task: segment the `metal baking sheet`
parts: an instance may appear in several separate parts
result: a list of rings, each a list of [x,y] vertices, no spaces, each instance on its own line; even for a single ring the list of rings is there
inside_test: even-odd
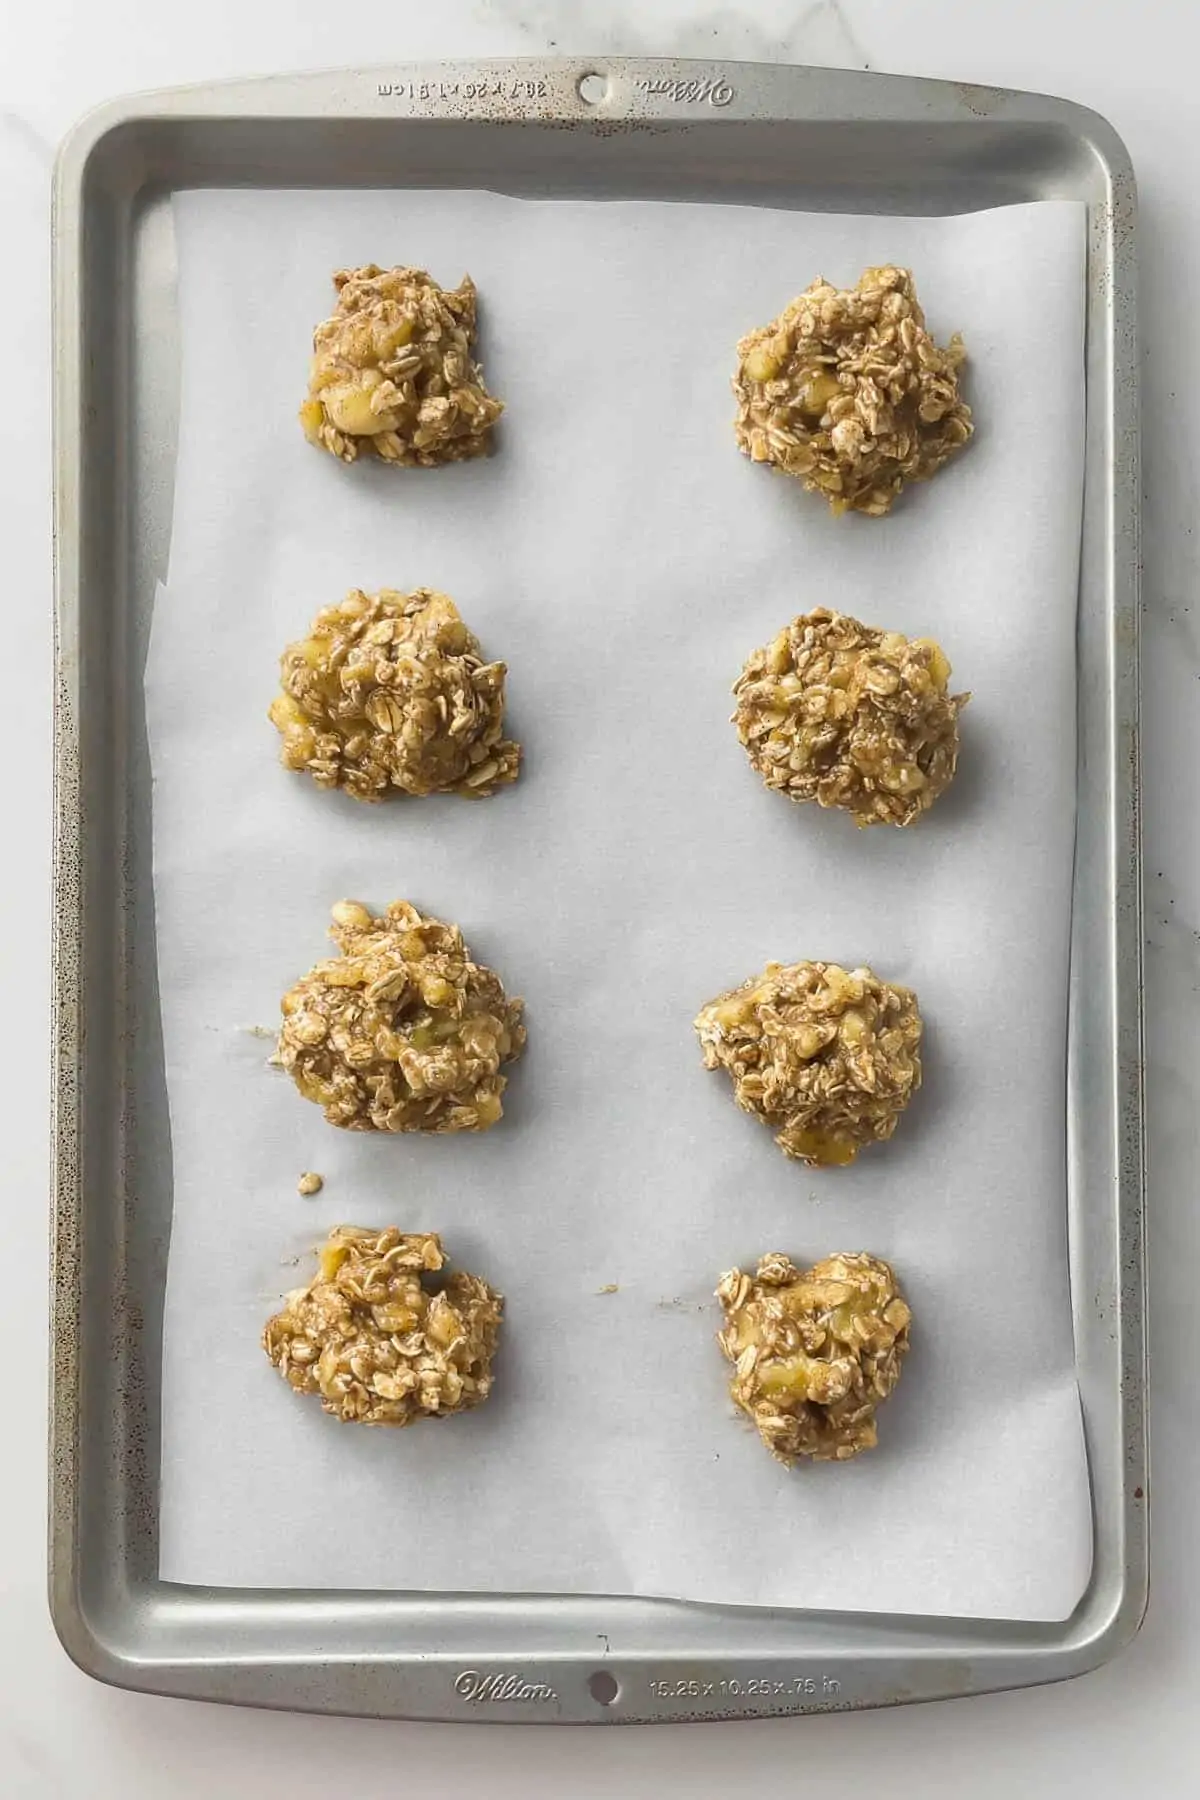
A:
[[[1123,146],[1097,116],[1055,99],[901,79],[774,66],[606,60],[443,65],[247,82],[119,100],[83,122],[63,148],[56,190],[58,713],[52,1611],[65,1647],[92,1674],[130,1687],[216,1700],[403,1717],[581,1722],[764,1716],[885,1704],[1047,1681],[1094,1667],[1137,1630],[1146,1596],[1139,841],[1137,830],[1137,449],[1132,176]],[[501,187],[514,194],[715,199],[847,212],[948,213],[1041,198],[1083,199],[1089,208],[1086,472],[1079,611],[1078,812],[1068,1059],[1068,1202],[1073,1315],[1094,1509],[1093,1579],[1073,1617],[1061,1625],[725,1608],[619,1598],[217,1590],[176,1587],[158,1579],[157,1514],[161,1302],[171,1207],[170,1147],[158,1025],[149,843],[149,786],[140,685],[153,590],[167,563],[178,378],[169,193],[184,186]]]

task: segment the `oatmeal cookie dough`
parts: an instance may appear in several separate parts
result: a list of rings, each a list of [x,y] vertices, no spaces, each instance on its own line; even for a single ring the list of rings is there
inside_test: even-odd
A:
[[[910,272],[896,267],[867,268],[854,288],[841,291],[819,278],[769,324],[748,333],[738,344],[738,367],[732,383],[738,404],[734,431],[740,448],[754,461],[771,464],[824,496],[834,514],[854,510],[876,516],[886,514],[908,481],[927,480],[967,442],[973,430],[970,410],[959,395],[958,372],[966,353],[957,333],[943,350],[929,336]]]
[[[768,963],[763,972],[706,1005],[694,1021],[707,1070],[724,1068],[732,1079],[736,1104],[771,1127],[784,1154],[815,1168],[849,1165],[865,1146],[891,1138],[901,1113],[920,1085],[922,1021],[912,991],[883,982],[867,967],[848,971],[833,963],[804,961],[791,965]]]
[[[406,901],[395,901],[380,918],[355,901],[339,901],[333,908],[331,934],[341,954],[317,965],[283,996],[278,1059],[304,1097],[320,1105],[329,1123],[353,1130],[445,1133],[488,1130],[502,1115],[501,1097],[508,1081],[501,1068],[521,1054],[526,1039],[521,1000],[509,999],[497,974],[472,960],[458,927],[421,914]]]
[[[726,1321],[717,1342],[734,1369],[729,1392],[735,1403],[753,1422],[768,1450],[787,1465],[805,1456],[813,1460],[848,1460],[877,1444],[875,1407],[895,1389],[906,1350],[911,1314],[888,1264],[864,1252],[831,1255],[802,1272],[781,1252],[761,1257],[754,1277],[734,1268],[723,1276],[716,1291]]]
[[[911,825],[944,791],[954,777],[959,749],[958,717],[970,696],[948,694],[951,664],[933,639],[908,639],[822,607],[797,618],[749,658],[733,690],[737,705],[732,719],[751,763],[766,785],[795,801],[845,809],[858,825]]]
[[[268,1320],[261,1342],[268,1357],[295,1392],[319,1396],[323,1409],[345,1422],[403,1427],[425,1418],[444,1418],[479,1405],[488,1397],[503,1301],[480,1277],[457,1271],[433,1284],[446,1262],[438,1234],[403,1235],[399,1230],[338,1226],[319,1252],[319,1269],[310,1284],[287,1295],[283,1310]]]
[[[488,393],[472,350],[476,329],[476,289],[467,275],[456,290],[443,290],[424,270],[402,267],[385,270],[370,264],[335,273],[333,280],[338,297],[335,314],[315,327],[308,396],[300,410],[300,422],[310,442],[349,463],[366,453],[396,465],[429,467],[488,454],[492,427],[503,409],[503,403]]]
[[[483,799],[517,778],[521,746],[503,736],[506,664],[486,661],[480,645],[447,595],[423,588],[407,594],[385,589],[374,595],[353,589],[341,603],[321,610],[305,638],[286,647],[281,660],[281,687],[268,713],[282,737],[281,760],[288,769],[307,771],[321,788],[341,787],[356,798],[374,802],[396,792],[415,797],[447,792]]]

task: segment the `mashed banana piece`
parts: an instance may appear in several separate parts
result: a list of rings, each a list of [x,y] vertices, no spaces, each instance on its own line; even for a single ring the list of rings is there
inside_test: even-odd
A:
[[[889,266],[867,269],[853,289],[838,290],[820,278],[788,305],[776,320],[747,334],[738,343],[738,367],[732,383],[738,404],[734,431],[740,448],[754,461],[772,464],[824,496],[834,514],[854,510],[877,516],[887,513],[907,482],[928,479],[966,443],[974,430],[970,410],[958,393],[958,372],[966,353],[957,333],[943,350],[930,337],[909,270]]]
[[[345,1422],[403,1427],[424,1418],[446,1417],[479,1405],[488,1397],[503,1300],[480,1277],[456,1271],[433,1287],[428,1278],[441,1272],[446,1261],[438,1234],[403,1235],[399,1230],[338,1226],[319,1252],[319,1269],[309,1285],[288,1295],[282,1311],[269,1320],[261,1337],[265,1353],[295,1391],[319,1396],[323,1409]]]
[[[848,810],[858,826],[886,823],[907,827],[932,805],[954,777],[959,749],[958,716],[970,696],[947,693],[951,664],[936,642],[879,630],[823,607],[793,620],[767,645],[751,654],[733,690],[737,703],[733,721],[752,764],[767,786],[797,800]]]
[[[912,1316],[888,1264],[864,1252],[833,1255],[800,1272],[782,1252],[763,1256],[753,1277],[735,1268],[722,1277],[716,1293],[726,1320],[717,1342],[734,1367],[730,1396],[754,1423],[765,1445],[787,1465],[804,1456],[816,1460],[847,1460],[877,1444],[875,1408],[897,1386]]]
[[[290,769],[307,771],[321,787],[341,787],[359,799],[375,801],[394,791],[418,797],[448,790],[471,798],[484,798],[517,778],[521,747],[503,736],[506,664],[485,661],[480,645],[446,595],[425,588],[407,594],[385,589],[372,596],[353,589],[340,604],[320,611],[305,638],[288,646],[281,659],[281,689],[268,714],[282,735],[281,760]]]
[[[848,971],[833,963],[803,961],[793,965],[768,963],[762,973],[705,1005],[695,1022],[706,1069],[724,1068],[732,1079],[737,1106],[771,1126],[785,1155],[817,1168],[849,1165],[864,1146],[891,1138],[901,1113],[920,1084],[922,1023],[914,993],[879,980],[868,967]]]
[[[458,927],[421,914],[407,902],[395,901],[380,918],[355,901],[335,904],[331,933],[342,954],[317,965],[283,996],[278,1059],[305,1098],[321,1105],[329,1122],[347,1129],[444,1133],[489,1129],[502,1115],[501,1096],[507,1084],[501,1067],[520,1055],[526,1040],[521,1000],[509,999],[497,974],[472,960]]]
[[[471,351],[476,330],[476,289],[467,275],[456,290],[443,290],[424,270],[402,267],[385,270],[370,264],[333,275],[338,297],[335,313],[316,327],[308,395],[298,415],[308,441],[349,463],[365,452],[400,466],[434,466],[484,455],[489,451],[491,430],[504,405],[488,393]]]

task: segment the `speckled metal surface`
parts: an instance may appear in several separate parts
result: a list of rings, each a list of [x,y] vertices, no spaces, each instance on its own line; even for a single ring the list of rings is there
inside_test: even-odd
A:
[[[602,58],[361,70],[175,90],[113,102],[82,122],[61,151],[55,195],[57,718],[51,1608],[65,1648],[91,1674],[131,1688],[256,1705],[444,1720],[615,1722],[774,1716],[902,1703],[1059,1679],[1098,1665],[1136,1631],[1146,1603],[1147,1566],[1138,733],[1138,440],[1133,176],[1123,147],[1102,118],[1062,101],[998,90],[818,69]],[[1061,1626],[729,1609],[630,1599],[183,1589],[157,1579],[159,1329],[171,1209],[170,1141],[158,1029],[146,750],[139,688],[152,598],[168,554],[178,377],[171,188],[224,184],[490,186],[517,193],[688,197],[864,212],[952,212],[1043,197],[1079,197],[1090,207],[1087,454],[1079,622],[1079,799],[1068,1060],[1068,1219],[1077,1356],[1093,1486],[1096,1558],[1088,1593]]]

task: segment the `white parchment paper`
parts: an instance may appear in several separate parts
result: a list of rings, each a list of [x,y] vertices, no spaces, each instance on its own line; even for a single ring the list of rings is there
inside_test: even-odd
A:
[[[1084,224],[1081,208],[1056,203],[943,220],[855,218],[688,205],[527,202],[487,194],[206,192],[178,196],[182,337],[182,422],[169,585],[157,602],[147,687],[153,765],[155,892],[176,1198],[164,1321],[162,1573],[195,1583],[644,1593],[725,1602],[1060,1619],[1077,1603],[1091,1564],[1088,1486],[1072,1355],[1064,1217],[1064,1043],[1074,766],[1074,635],[1082,465]],[[280,993],[325,950],[328,905],[346,895],[380,906],[400,895],[452,920],[528,1005],[529,1047],[493,1133],[427,1142],[338,1133],[266,1061]],[[884,521],[831,518],[817,501],[737,455],[730,428],[733,343],[820,273],[842,284],[884,260],[912,265],[934,331],[963,331],[979,432],[968,453]],[[490,802],[431,799],[368,808],[282,771],[267,713],[281,648],[347,588],[422,584],[451,592],[490,653],[510,663],[510,725],[527,749],[522,781]],[[958,783],[916,831],[866,831],[763,791],[728,725],[729,687],[747,653],[796,613],[822,601],[945,645],[971,701]],[[289,1395],[257,1345],[263,1319],[310,1270],[310,1246],[338,1221],[441,1230],[456,1262],[486,1275],[510,1302],[495,1397],[473,1416],[399,1433],[348,1429]],[[861,961],[917,989],[927,1023],[926,1085],[891,1145],[825,1175],[789,1163],[701,1062],[690,1024],[699,1004],[774,958]],[[779,1247],[800,1259],[864,1247],[895,1261],[915,1312],[914,1345],[875,1452],[848,1466],[783,1470],[730,1410],[710,1293],[720,1271]],[[417,262],[448,283],[469,268],[482,293],[485,373],[508,407],[494,459],[434,473],[342,466],[308,447],[296,423],[313,324],[330,309],[330,270],[368,260]],[[303,1169],[326,1176],[316,1201],[296,1197]]]

